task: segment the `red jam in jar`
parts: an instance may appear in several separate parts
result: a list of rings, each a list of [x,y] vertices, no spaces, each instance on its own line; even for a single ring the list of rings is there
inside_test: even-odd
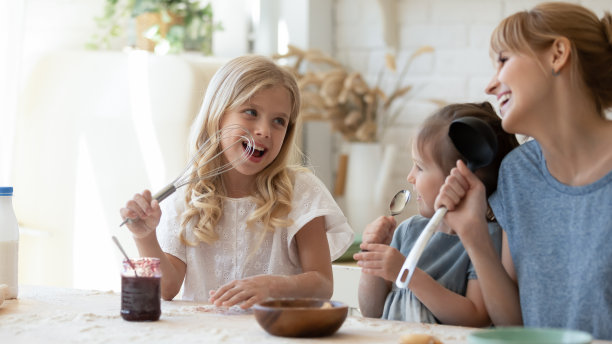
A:
[[[144,257],[146,258],[131,259],[134,269],[127,260],[123,260],[121,295],[121,314],[122,318],[128,321],[154,321],[158,320],[161,314],[161,288],[160,284],[161,278],[160,259]]]

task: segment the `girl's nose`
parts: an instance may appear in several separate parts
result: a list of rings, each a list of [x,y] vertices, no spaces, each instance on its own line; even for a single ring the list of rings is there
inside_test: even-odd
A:
[[[409,184],[413,184],[414,186],[415,182],[415,178],[413,174],[414,169],[413,167],[407,177],[407,181]]]
[[[266,138],[270,136],[270,129],[268,124],[264,123],[263,122],[263,121],[259,123],[256,126],[254,133],[257,136]]]
[[[494,95],[496,94],[496,91],[499,85],[499,80],[497,79],[497,75],[494,75],[487,86],[486,85],[485,91],[487,94]]]

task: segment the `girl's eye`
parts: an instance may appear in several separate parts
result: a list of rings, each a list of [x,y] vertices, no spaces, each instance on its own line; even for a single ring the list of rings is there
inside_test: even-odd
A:
[[[243,112],[245,113],[252,116],[257,116],[257,114],[256,110],[250,109],[248,109]]]
[[[508,58],[501,55],[501,52],[498,57],[498,62],[499,66],[503,66],[504,64],[508,59]]]
[[[274,120],[275,123],[280,125],[284,127],[285,126],[287,121],[286,120],[285,118],[280,117],[275,119]]]

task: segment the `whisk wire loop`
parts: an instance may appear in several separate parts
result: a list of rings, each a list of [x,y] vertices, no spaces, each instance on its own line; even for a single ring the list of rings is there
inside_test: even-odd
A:
[[[212,178],[222,174],[246,162],[253,153],[255,145],[253,137],[248,130],[238,125],[229,125],[217,131],[206,140],[190,160],[180,175],[169,184],[154,195],[153,198],[160,202],[175,192],[179,188],[188,184]],[[230,161],[220,163],[216,161],[228,150],[237,145],[246,145],[240,156]],[[211,147],[220,146],[224,140],[232,140],[231,144],[226,145],[223,149],[211,152]],[[206,168],[211,163],[217,165],[205,171],[201,174],[197,172]],[[122,226],[129,221],[134,221],[133,219],[127,218],[118,226]],[[200,159],[207,154],[211,154],[213,156]],[[196,162],[199,162],[196,170]]]

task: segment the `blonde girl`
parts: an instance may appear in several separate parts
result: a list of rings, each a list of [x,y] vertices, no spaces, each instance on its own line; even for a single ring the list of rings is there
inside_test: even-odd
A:
[[[359,287],[359,303],[362,314],[369,317],[380,317],[384,319],[481,327],[490,324],[478,280],[468,256],[452,226],[443,222],[436,230],[419,261],[408,288],[397,288],[394,282],[410,250],[434,213],[434,201],[446,177],[457,160],[463,158],[453,145],[448,135],[449,126],[453,120],[469,116],[478,118],[489,124],[497,135],[499,148],[494,160],[490,165],[477,169],[476,174],[485,185],[488,195],[495,190],[499,165],[506,154],[518,145],[516,138],[504,132],[501,127],[501,121],[489,103],[476,104],[469,103],[448,105],[426,119],[420,128],[412,148],[413,166],[407,178],[408,182],[413,185],[419,213],[400,224],[397,228],[393,216],[380,217],[364,229],[362,248],[364,252],[353,255],[362,271]],[[501,230],[493,218],[482,213],[482,219],[487,225],[487,235],[501,247]]]
[[[514,14],[503,20],[491,35],[491,51],[497,70],[485,91],[498,99],[504,129],[509,132],[522,134],[533,138],[508,155],[501,166],[497,191],[488,199],[494,213],[504,231],[501,263],[497,258],[482,217],[487,204],[482,183],[460,162],[453,170],[436,201],[436,207],[446,206],[449,210],[445,218],[458,233],[476,268],[489,314],[496,325],[518,325],[578,329],[592,333],[597,338],[612,340],[612,251],[609,246],[612,235],[612,123],[603,112],[612,106],[612,16],[607,11],[601,20],[589,10],[574,3],[541,3],[531,10]]]
[[[237,125],[248,130],[254,138],[254,148],[246,144],[232,146],[223,155],[224,161],[233,161],[247,149],[253,149],[253,153],[246,162],[219,176],[191,184],[179,190],[162,203],[162,209],[148,190],[134,196],[120,212],[123,218],[131,218],[127,226],[133,233],[140,255],[160,258],[162,269],[162,297],[169,300],[175,297],[183,286],[183,299],[211,302],[219,306],[239,305],[244,309],[271,297],[331,297],[333,289],[331,261],[342,254],[352,242],[353,234],[341,211],[321,181],[306,169],[292,164],[297,156],[295,138],[298,128],[300,97],[297,84],[293,75],[267,58],[259,56],[242,56],[229,61],[213,77],[207,89],[201,110],[192,127],[190,135],[191,148],[195,152],[214,133],[220,129]],[[213,166],[198,163],[192,174],[203,174]],[[212,149],[215,153],[226,147],[229,142],[221,142]]]

